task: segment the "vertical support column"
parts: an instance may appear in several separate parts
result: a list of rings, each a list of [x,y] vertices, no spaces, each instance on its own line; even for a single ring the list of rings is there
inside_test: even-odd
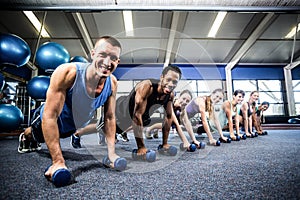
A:
[[[284,75],[285,79],[286,93],[287,100],[288,112],[289,116],[295,116],[296,114],[295,102],[293,90],[292,79],[291,69],[290,69],[289,65],[286,67],[284,67]]]
[[[236,61],[228,63],[226,67],[225,68],[226,83],[227,95],[228,100],[231,100],[232,98],[233,89],[232,84],[232,73],[231,75],[232,70],[236,64],[237,63],[237,59]]]
[[[226,81],[227,97],[228,100],[231,100],[232,98],[232,92],[233,94],[232,89],[233,91],[232,82],[231,69],[229,69],[226,67],[225,69]]]
[[[174,11],[173,13],[172,22],[169,35],[169,39],[168,40],[166,52],[164,65],[163,68],[164,68],[169,65],[171,56],[173,49],[174,42],[176,34],[178,22],[179,21],[180,13],[179,11]]]

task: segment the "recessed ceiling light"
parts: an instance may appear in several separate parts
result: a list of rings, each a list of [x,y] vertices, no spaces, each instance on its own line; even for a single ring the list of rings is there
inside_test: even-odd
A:
[[[218,12],[218,13],[212,26],[207,36],[208,37],[215,37],[225,17],[227,13],[228,12]]]
[[[126,35],[127,36],[134,36],[133,25],[132,15],[132,11],[123,11],[123,18],[125,27]]]
[[[296,33],[296,28],[298,33],[300,27],[300,23],[296,26],[294,26],[291,30],[285,37],[287,39],[288,38],[292,38]],[[297,27],[298,26],[298,29]]]
[[[37,18],[32,11],[23,11],[23,12],[33,25],[38,32],[40,32],[41,28],[41,24],[40,22]],[[46,31],[44,27],[42,27],[41,36],[44,38],[50,38],[50,36],[47,31]]]

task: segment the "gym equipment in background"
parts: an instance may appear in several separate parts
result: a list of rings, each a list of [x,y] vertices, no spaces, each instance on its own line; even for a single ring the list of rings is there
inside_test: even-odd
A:
[[[50,83],[50,77],[46,76],[38,76],[34,77],[29,81],[27,85],[27,89],[28,95],[32,98],[36,100],[42,101],[46,99],[46,93]]]
[[[10,104],[0,104],[0,132],[7,132],[15,130],[17,130],[20,126],[24,119],[24,118],[23,114],[19,108]]]
[[[39,47],[36,53],[36,62],[39,67],[47,72],[52,73],[59,65],[70,62],[70,57],[69,53],[66,49],[65,47],[60,44],[53,42],[46,42]]]
[[[88,60],[85,58],[81,56],[75,56],[71,58],[70,61],[71,62],[77,62],[88,63]]]
[[[29,60],[31,55],[31,51],[29,46],[28,45],[23,39],[16,35],[12,34],[0,34],[0,64],[6,64],[13,65],[19,67],[25,65]]]

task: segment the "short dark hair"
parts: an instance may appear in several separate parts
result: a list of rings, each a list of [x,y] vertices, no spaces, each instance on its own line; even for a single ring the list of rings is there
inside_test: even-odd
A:
[[[243,98],[245,96],[245,92],[243,90],[239,89],[238,89],[234,91],[233,95],[236,96],[239,94],[242,94]]]
[[[265,101],[264,101],[260,104],[263,105],[267,105],[269,108],[269,102]]]
[[[116,46],[120,48],[121,50],[122,48],[120,42],[115,38],[111,36],[103,36],[101,37],[96,41],[95,46],[100,40],[104,40],[103,39],[107,42],[113,46]]]
[[[166,75],[169,70],[170,72],[170,70],[175,72],[179,74],[179,79],[181,79],[182,73],[179,67],[175,65],[169,65],[163,69],[162,74],[164,77]]]

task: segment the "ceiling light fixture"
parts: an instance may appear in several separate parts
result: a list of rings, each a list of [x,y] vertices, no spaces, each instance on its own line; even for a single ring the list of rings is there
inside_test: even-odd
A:
[[[215,37],[225,17],[227,13],[228,12],[218,12],[218,13],[212,26],[207,36],[208,37]]]
[[[127,36],[134,36],[133,27],[132,12],[133,11],[123,11],[123,18],[125,27],[126,35]]]
[[[41,24],[39,20],[37,18],[32,11],[23,11],[23,12],[30,21],[37,31],[40,32],[41,28]],[[47,31],[46,31],[44,27],[42,27],[41,36],[44,38],[50,38],[50,36]]]
[[[296,28],[298,33],[300,29],[299,30],[300,22],[297,26],[293,27],[289,33],[285,36],[286,39],[291,38],[296,34]],[[298,29],[297,27],[298,25]]]

